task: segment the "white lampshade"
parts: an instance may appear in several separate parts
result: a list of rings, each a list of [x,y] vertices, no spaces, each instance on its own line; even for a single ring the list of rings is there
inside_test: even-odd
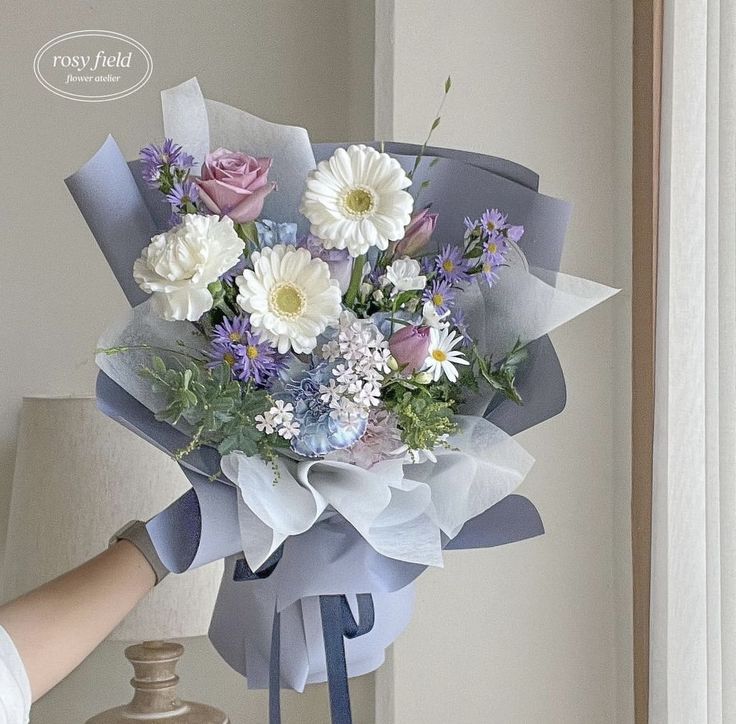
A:
[[[7,601],[73,568],[105,549],[111,535],[131,519],[149,519],[186,491],[190,485],[174,460],[97,410],[94,398],[25,398],[23,403],[9,520],[2,597]],[[179,638],[206,634],[223,567],[218,563],[181,575],[170,575],[154,589],[110,636],[120,641]]]

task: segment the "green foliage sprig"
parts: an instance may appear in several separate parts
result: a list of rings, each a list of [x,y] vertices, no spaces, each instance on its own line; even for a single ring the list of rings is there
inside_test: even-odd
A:
[[[456,402],[449,398],[443,385],[420,384],[409,379],[396,376],[388,383],[384,382],[383,400],[387,409],[396,415],[401,433],[401,440],[412,450],[430,450],[443,442],[446,436],[455,431],[457,427],[453,420],[456,409]]]
[[[485,358],[479,352],[475,344],[470,348],[468,357],[472,364],[461,375],[459,384],[468,384],[468,374],[476,381],[479,377],[493,389],[517,404],[522,404],[523,400],[516,387],[516,377],[519,366],[527,359],[527,352],[524,345],[518,340],[508,355],[499,364],[494,364],[492,358]]]
[[[255,417],[273,406],[273,400],[267,391],[248,385],[242,385],[233,379],[228,364],[222,364],[212,369],[203,369],[193,361],[183,362],[176,367],[168,367],[161,357],[153,356],[151,366],[142,367],[140,375],[151,382],[153,391],[163,396],[167,406],[157,415],[157,419],[176,425],[183,419],[193,428],[191,443],[174,454],[177,459],[184,457],[203,445],[212,445],[223,455],[238,450],[250,456],[258,454],[267,460],[273,460],[274,448],[289,444],[276,436],[267,435],[256,428]]]

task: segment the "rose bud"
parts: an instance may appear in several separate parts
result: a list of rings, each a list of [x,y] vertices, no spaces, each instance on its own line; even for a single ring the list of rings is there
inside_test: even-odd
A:
[[[430,329],[426,327],[417,327],[409,324],[394,333],[389,340],[389,350],[405,373],[412,374],[424,365],[428,352],[430,337]]]
[[[206,156],[202,169],[200,178],[195,179],[200,192],[200,198],[210,211],[217,214],[230,217],[234,222],[244,223],[255,220],[261,213],[266,196],[274,189],[275,184],[268,181],[268,173],[272,162],[271,158],[255,158],[242,153],[220,148]]]
[[[310,253],[313,258],[317,258],[326,262],[330,270],[330,277],[337,280],[342,294],[345,294],[349,286],[352,270],[352,259],[347,249],[326,249],[320,239],[310,234],[298,243],[299,246],[304,246]]]
[[[394,251],[394,256],[416,256],[429,241],[436,227],[438,214],[429,212],[429,208],[425,208],[414,214],[408,226],[406,227],[404,236],[396,245]]]

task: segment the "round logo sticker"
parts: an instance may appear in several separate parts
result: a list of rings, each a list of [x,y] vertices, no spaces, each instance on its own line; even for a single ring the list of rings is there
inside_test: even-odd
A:
[[[102,30],[81,30],[60,35],[52,39],[39,49],[34,58],[34,73],[39,82],[49,91],[61,97],[82,102],[101,102],[114,100],[128,96],[141,88],[150,79],[153,69],[152,56],[142,44],[130,37],[117,32]]]

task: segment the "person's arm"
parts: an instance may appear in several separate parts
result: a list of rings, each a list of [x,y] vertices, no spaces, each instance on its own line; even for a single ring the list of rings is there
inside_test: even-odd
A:
[[[27,671],[34,701],[44,694],[81,663],[99,643],[103,641],[154,585],[156,579],[154,571],[138,548],[126,540],[120,540],[107,550],[79,567],[0,607],[0,622],[14,642]]]

